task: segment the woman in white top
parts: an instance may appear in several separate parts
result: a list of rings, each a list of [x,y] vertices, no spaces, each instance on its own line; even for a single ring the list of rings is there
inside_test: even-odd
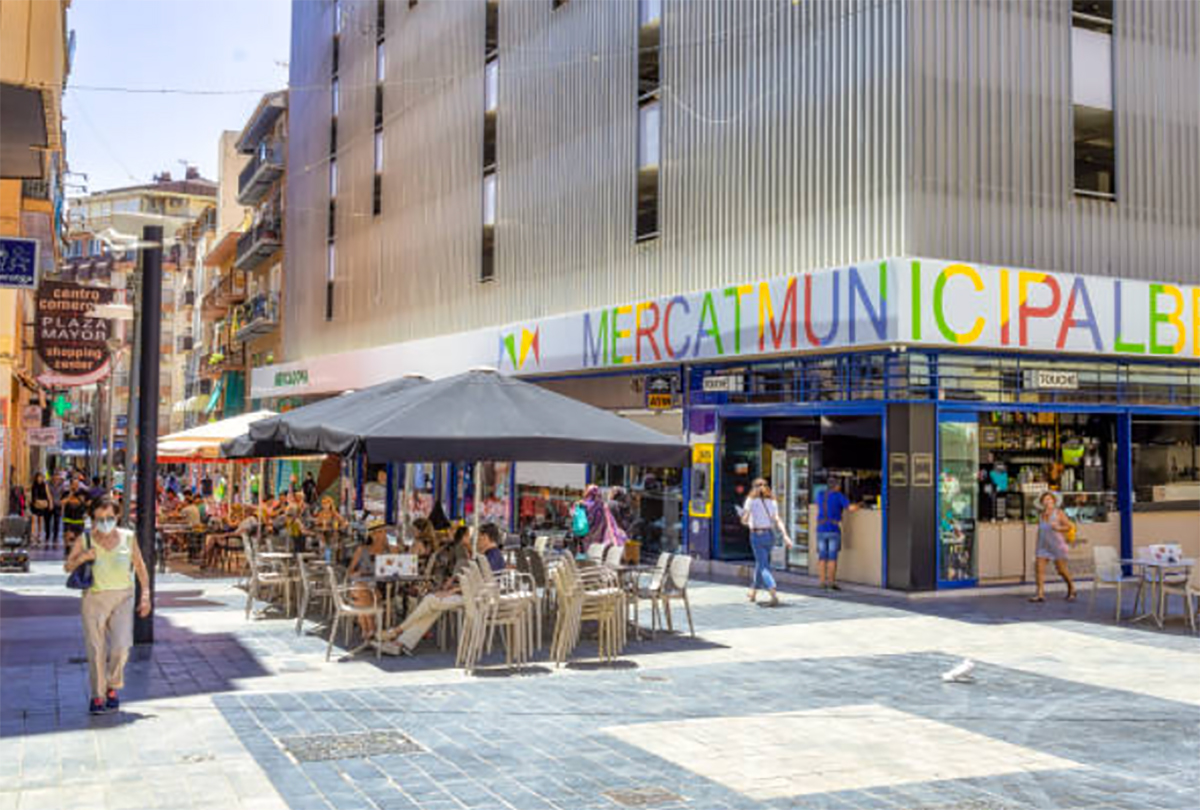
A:
[[[755,560],[754,578],[748,597],[750,601],[755,602],[759,588],[768,588],[771,598],[770,605],[777,605],[779,601],[776,591],[776,583],[770,569],[770,558],[774,540],[774,532],[777,527],[789,549],[793,544],[779,516],[776,502],[769,486],[764,479],[758,478],[753,482],[751,492],[744,505],[743,522],[750,530],[750,541]]]

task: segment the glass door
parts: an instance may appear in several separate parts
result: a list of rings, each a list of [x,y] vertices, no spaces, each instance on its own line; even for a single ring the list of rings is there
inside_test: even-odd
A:
[[[939,450],[940,454],[938,532],[938,561],[939,583],[949,585],[973,584],[977,579],[976,535],[979,452],[978,426],[974,414],[951,414],[942,416],[939,422]]]

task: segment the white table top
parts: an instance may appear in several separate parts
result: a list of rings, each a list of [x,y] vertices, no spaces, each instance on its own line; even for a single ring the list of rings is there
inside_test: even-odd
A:
[[[1122,564],[1161,568],[1191,568],[1197,564],[1197,560],[1193,558],[1183,558],[1175,562],[1171,562],[1159,560],[1139,558],[1130,558],[1121,560]]]

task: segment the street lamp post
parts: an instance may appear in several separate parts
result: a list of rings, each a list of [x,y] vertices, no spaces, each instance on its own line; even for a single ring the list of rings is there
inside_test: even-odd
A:
[[[152,603],[155,588],[156,552],[156,510],[157,446],[159,399],[159,363],[162,293],[162,252],[163,230],[161,226],[149,225],[143,227],[140,295],[138,299],[140,356],[139,361],[137,439],[137,535],[142,557],[147,569]],[[134,643],[153,643],[153,611],[149,617],[135,617]],[[135,595],[135,604],[139,603],[140,595]]]

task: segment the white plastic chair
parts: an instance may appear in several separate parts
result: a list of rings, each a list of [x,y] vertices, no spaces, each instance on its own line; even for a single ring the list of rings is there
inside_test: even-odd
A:
[[[327,567],[328,586],[332,595],[335,611],[334,619],[331,623],[326,656],[327,662],[330,657],[335,637],[339,626],[346,622],[345,642],[349,642],[351,626],[356,618],[363,616],[374,616],[376,658],[380,658],[382,649],[383,607],[379,605],[378,596],[374,589],[370,589],[371,601],[370,606],[359,606],[349,600],[349,593],[353,586],[351,583],[340,583],[335,567],[331,565]]]
[[[1200,598],[1200,564],[1191,566],[1186,581],[1167,580],[1161,585],[1160,596],[1159,615],[1165,618],[1170,596],[1179,596],[1183,599],[1184,611],[1193,633],[1197,632],[1198,627],[1197,616],[1198,609],[1197,602]]]
[[[607,546],[603,560],[604,564],[610,568],[617,569],[621,567],[624,554],[624,547],[619,545],[614,545]]]
[[[587,559],[594,563],[602,563],[606,547],[601,543],[596,542],[587,548],[586,555]]]
[[[672,618],[669,604],[672,599],[677,599],[683,602],[689,626],[690,636],[695,637],[694,627],[687,590],[692,560],[690,556],[683,554],[672,555],[667,574],[666,581],[662,590],[661,595],[668,631],[673,633]]]
[[[1116,592],[1115,622],[1120,622],[1123,602],[1122,595],[1123,587],[1127,584],[1141,586],[1143,579],[1139,576],[1125,576],[1117,550],[1108,546],[1093,546],[1094,574],[1088,610],[1090,614],[1094,607],[1097,593],[1101,588],[1114,588]]]

